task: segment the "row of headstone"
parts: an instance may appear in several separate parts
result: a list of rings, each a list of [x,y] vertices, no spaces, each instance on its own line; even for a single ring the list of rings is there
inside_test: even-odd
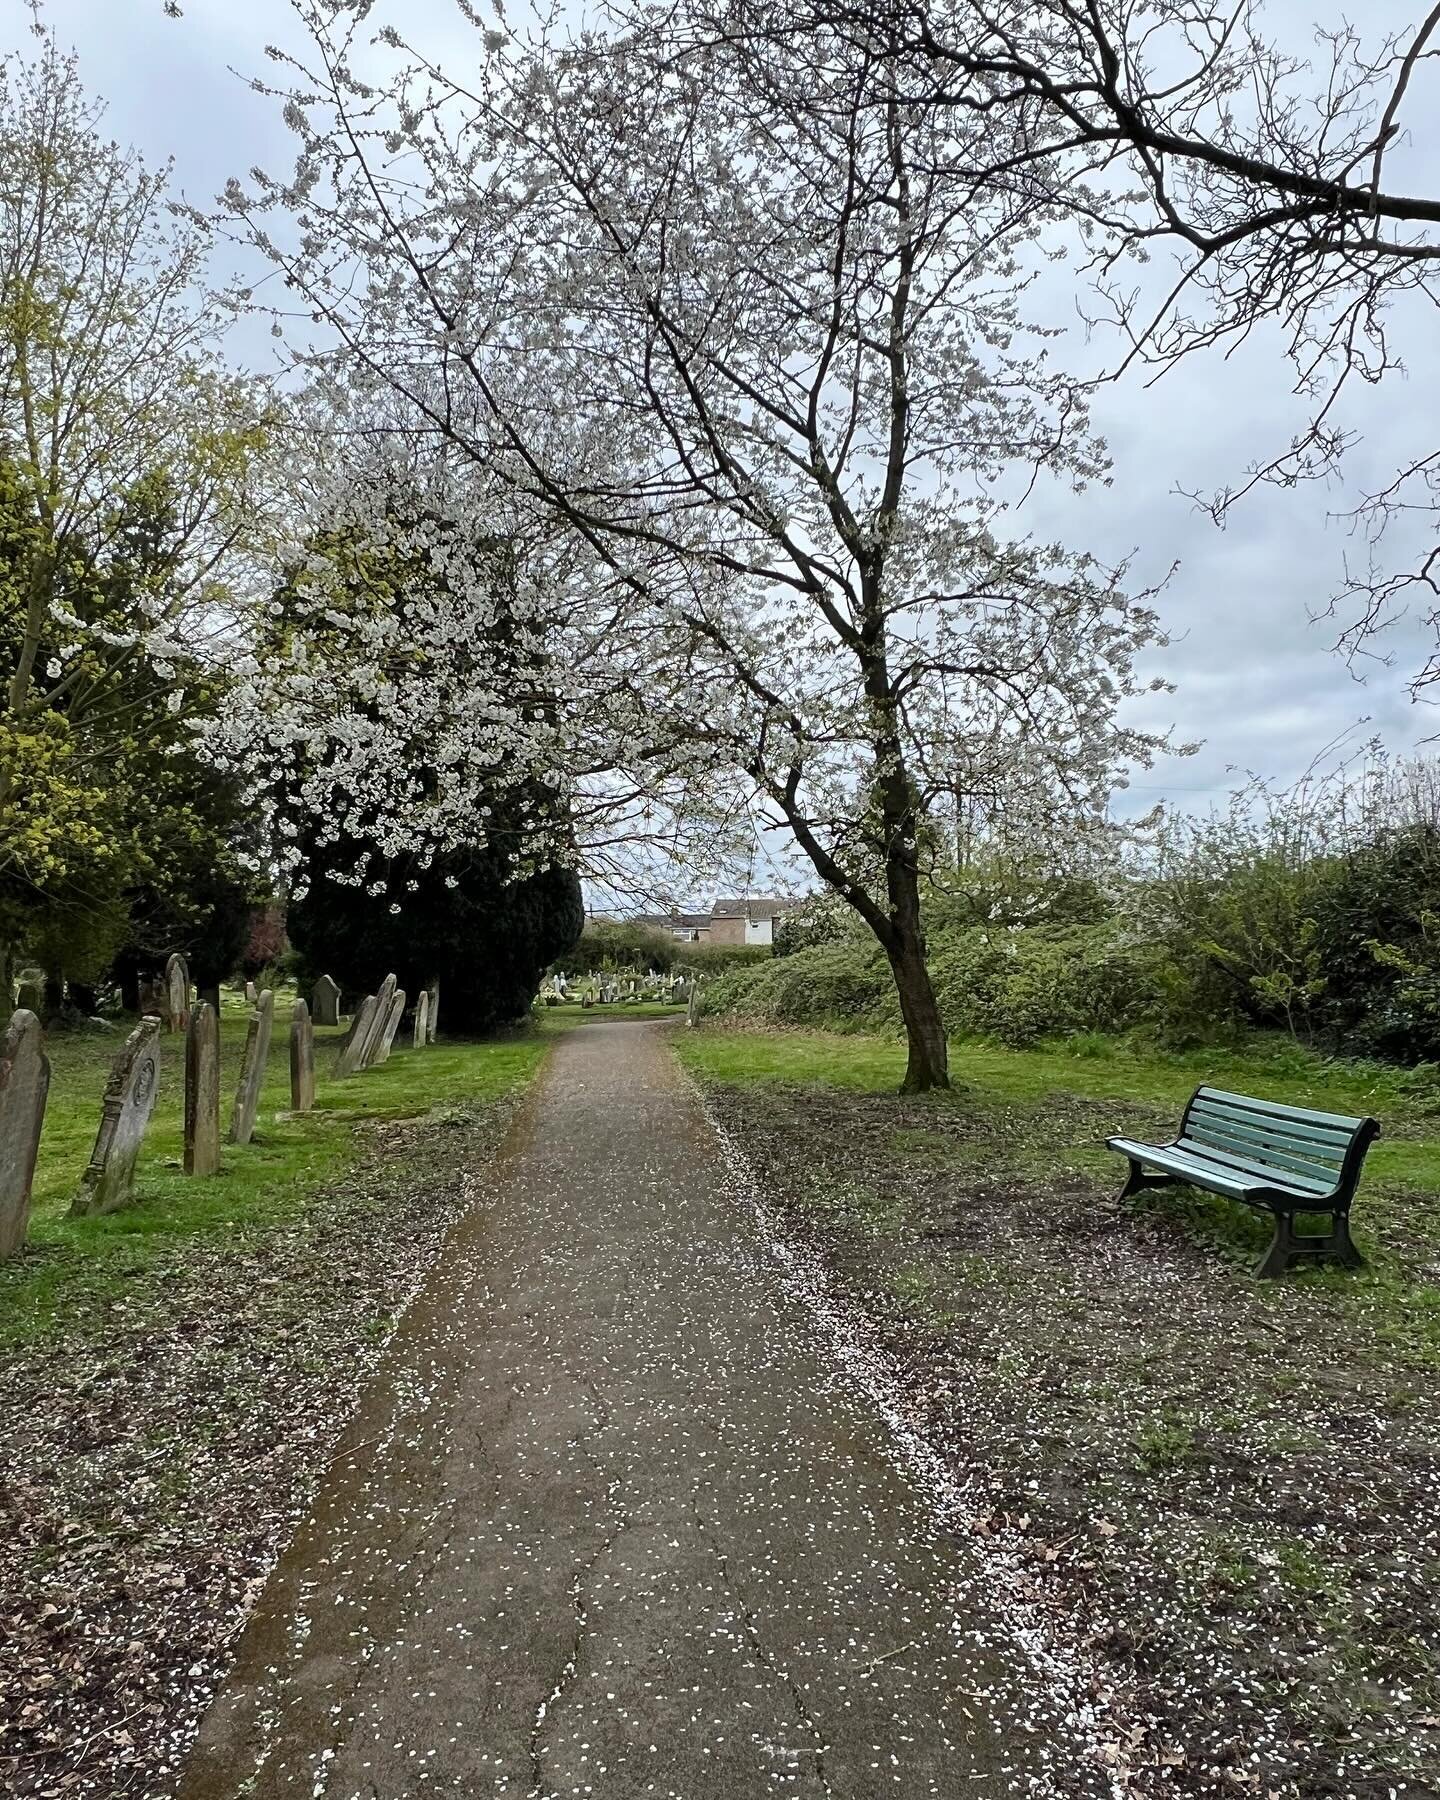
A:
[[[385,1064],[391,1054],[407,1005],[406,991],[398,987],[396,976],[388,974],[377,993],[362,999],[341,1042],[336,1074],[342,1078]],[[412,1023],[412,1046],[419,1049],[436,1041],[439,994],[438,982],[433,982],[418,995]]]
[[[72,1215],[86,1216],[110,1213],[131,1199],[139,1153],[156,1104],[160,1082],[160,1038],[166,1022],[162,1014],[145,1015],[129,1035],[110,1072],[102,1100],[101,1118],[92,1152],[71,1207]],[[27,1234],[33,1182],[50,1081],[42,1024],[32,1009],[16,1009],[0,1042],[0,1261],[19,1250]],[[188,990],[184,996],[186,1017],[183,1166],[187,1176],[214,1176],[220,1169],[220,1070],[218,1013],[207,1001],[190,1006]],[[269,989],[259,996],[247,1035],[229,1133],[231,1143],[248,1144],[254,1133],[273,1022],[274,994]],[[291,1110],[310,1111],[315,1097],[314,1033],[308,1011],[302,1000],[296,1004],[290,1038]]]

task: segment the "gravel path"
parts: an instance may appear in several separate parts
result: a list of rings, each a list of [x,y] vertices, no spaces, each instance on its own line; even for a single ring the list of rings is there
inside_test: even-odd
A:
[[[295,1795],[394,1800],[425,1793],[747,1800],[757,1796],[1006,1796],[1046,1791],[1059,1761],[1070,1793],[1080,1758],[1021,1647],[988,1612],[980,1552],[941,1529],[927,1495],[902,1471],[889,1432],[792,1295],[695,1093],[677,1072],[661,1025],[591,1023],[564,1040],[510,1134],[490,1196],[461,1224],[427,1290],[407,1315],[303,1526],[266,1590],[203,1729],[183,1791],[188,1800]]]

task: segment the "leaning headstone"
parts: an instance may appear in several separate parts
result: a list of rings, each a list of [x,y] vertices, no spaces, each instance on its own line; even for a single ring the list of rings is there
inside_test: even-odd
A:
[[[82,1178],[82,1187],[72,1203],[72,1215],[91,1215],[111,1212],[131,1199],[136,1161],[156,1100],[158,1088],[160,1018],[146,1016],[130,1034],[110,1073],[102,1104],[102,1118],[91,1158]]]
[[[208,1001],[201,1001],[193,1009],[187,1030],[185,1053],[184,1165],[186,1175],[207,1176],[220,1172],[220,1073],[218,1012]]]
[[[347,1036],[342,1045],[336,1069],[337,1077],[344,1078],[354,1074],[362,1065],[362,1056],[378,1005],[378,998],[372,995],[364,998],[357,1009]]]
[[[22,1246],[27,1232],[33,1179],[50,1078],[50,1065],[44,1050],[44,1033],[39,1019],[32,1009],[19,1009],[12,1016],[0,1043],[0,1261],[10,1256]]]
[[[427,1013],[427,1043],[435,1044],[437,1036],[440,986],[438,979],[430,982],[427,989],[428,1002]]]
[[[422,990],[418,998],[414,1016],[413,1035],[413,1046],[422,1049],[428,1042],[428,1010],[429,996],[427,991]]]
[[[396,976],[389,974],[377,992],[375,1012],[363,1041],[357,1066],[362,1070],[374,1066],[380,1046],[389,1022],[391,1008],[396,990]]]
[[[166,964],[161,994],[162,1018],[168,1031],[175,1032],[187,1030],[190,1018],[190,986],[188,966],[184,957],[177,953],[170,956]]]
[[[248,1144],[253,1136],[266,1069],[273,1022],[274,990],[266,989],[259,996],[249,1025],[229,1133],[229,1141],[235,1144]]]
[[[698,1023],[699,1017],[700,983],[698,979],[691,983],[687,1006],[687,1026],[692,1027]]]
[[[388,1060],[406,1004],[405,990],[396,989],[391,998],[389,1010],[385,1025],[376,1044],[371,1061],[371,1066],[378,1066]]]
[[[308,1007],[302,999],[296,999],[292,1019],[289,1050],[290,1056],[291,1110],[296,1113],[307,1112],[313,1108],[315,1095],[314,1033]]]
[[[329,1027],[338,1026],[340,1019],[339,1005],[341,997],[341,987],[327,974],[322,974],[315,984],[312,1000],[314,1025]]]

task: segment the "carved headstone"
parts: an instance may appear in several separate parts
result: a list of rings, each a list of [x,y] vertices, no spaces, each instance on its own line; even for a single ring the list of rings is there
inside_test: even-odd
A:
[[[406,1005],[406,990],[396,989],[391,997],[389,1011],[384,1028],[376,1044],[371,1061],[371,1066],[378,1066],[388,1060]]]
[[[274,990],[266,989],[259,996],[249,1025],[229,1133],[229,1141],[235,1144],[248,1144],[253,1136],[266,1069],[273,1023]]]
[[[430,981],[427,990],[428,999],[427,1016],[427,1042],[433,1045],[436,1041],[437,1033],[440,986],[438,979]]]
[[[292,1018],[289,1050],[290,1055],[291,1107],[292,1112],[307,1112],[313,1108],[315,1093],[314,1031],[308,1008],[303,1000],[297,999]]]
[[[175,1032],[187,1030],[190,1019],[190,984],[188,966],[184,957],[178,953],[170,956],[166,964],[161,996],[162,1018],[168,1031]]]
[[[422,990],[418,998],[414,1015],[413,1032],[413,1046],[422,1049],[428,1042],[428,1014],[429,996],[427,991]]]
[[[396,989],[396,977],[391,973],[385,979],[376,995],[376,1008],[362,1042],[357,1065],[361,1070],[375,1066],[380,1045],[389,1023],[390,1012]]]
[[[362,1066],[361,1059],[378,1005],[377,997],[372,995],[364,998],[357,1010],[339,1056],[336,1073],[340,1079],[352,1075]]]
[[[323,974],[315,984],[312,999],[314,1025],[328,1027],[338,1026],[340,1019],[339,1007],[341,992],[339,985],[327,974]]]
[[[102,1117],[92,1155],[71,1209],[74,1215],[108,1214],[131,1199],[136,1161],[156,1100],[159,1082],[159,1017],[144,1017],[128,1038],[112,1069],[102,1103]]]
[[[193,1008],[187,1030],[185,1056],[184,1167],[186,1175],[207,1176],[218,1173],[220,1166],[220,1074],[218,1013],[210,1003],[202,1001]]]
[[[32,1185],[50,1078],[50,1065],[44,1051],[44,1034],[38,1016],[30,1009],[19,1009],[12,1016],[0,1043],[0,1261],[10,1256],[23,1245],[28,1226]]]

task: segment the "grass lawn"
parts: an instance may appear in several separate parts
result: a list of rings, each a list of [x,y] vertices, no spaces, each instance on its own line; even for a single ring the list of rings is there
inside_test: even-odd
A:
[[[162,1037],[160,1093],[139,1163],[134,1205],[102,1218],[69,1218],[68,1210],[93,1147],[106,1077],[131,1022],[111,1033],[55,1034],[48,1043],[52,1080],[37,1168],[28,1245],[22,1255],[0,1266],[0,1343],[27,1339],[73,1319],[180,1249],[187,1240],[246,1239],[301,1212],[314,1194],[343,1175],[359,1151],[358,1127],[369,1121],[415,1117],[436,1109],[501,1099],[532,1079],[561,1020],[544,1018],[533,1029],[483,1042],[444,1041],[417,1051],[401,1035],[387,1064],[340,1082],[331,1074],[342,1028],[316,1030],[317,1097],[310,1115],[288,1116],[290,995],[281,993],[277,1007],[256,1132],[249,1146],[223,1145],[221,1173],[209,1179],[186,1178],[182,1168],[184,1039],[178,1034]],[[249,1013],[240,997],[225,993],[221,1021],[221,1124],[227,1133]]]
[[[676,1035],[676,1051],[751,1164],[781,1230],[820,1260],[850,1341],[872,1346],[908,1431],[947,1464],[968,1504],[968,1529],[1026,1575],[1027,1627],[1115,1693],[1117,1771],[1134,1773],[1141,1792],[1377,1800],[1440,1791],[1440,1091],[1425,1072],[1321,1060],[1286,1042],[1246,1050],[1147,1056],[1094,1039],[1018,1053],[967,1041],[951,1046],[952,1092],[902,1098],[903,1044],[856,1036],[728,1030],[711,1023]],[[1269,1228],[1246,1209],[1181,1187],[1116,1201],[1125,1165],[1103,1147],[1106,1136],[1171,1137],[1189,1094],[1200,1082],[1379,1121],[1385,1134],[1368,1155],[1353,1222],[1369,1268],[1306,1270],[1263,1284],[1249,1275]]]

